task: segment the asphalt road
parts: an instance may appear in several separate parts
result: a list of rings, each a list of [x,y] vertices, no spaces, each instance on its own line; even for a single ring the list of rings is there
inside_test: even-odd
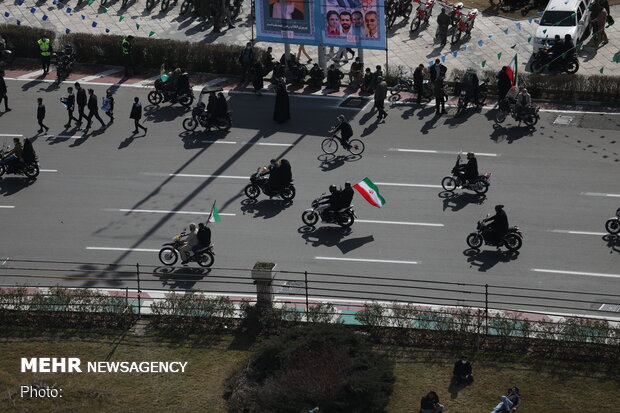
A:
[[[19,265],[12,260],[50,260],[159,266],[156,250],[190,223],[205,220],[215,199],[223,222],[212,225],[217,267],[250,268],[257,261],[274,261],[280,270],[356,274],[394,280],[361,287],[359,297],[377,297],[382,290],[398,296],[413,295],[423,302],[468,304],[468,298],[450,292],[413,290],[395,286],[418,280],[546,289],[560,292],[595,292],[587,298],[571,293],[561,296],[583,300],[579,312],[589,312],[604,303],[620,304],[619,241],[604,236],[604,221],[615,212],[620,200],[620,115],[543,112],[536,128],[519,127],[509,118],[501,128],[493,125],[494,110],[469,110],[465,116],[433,118],[434,108],[399,106],[390,108],[386,124],[377,124],[369,106],[362,110],[338,108],[339,98],[291,97],[292,120],[283,126],[272,122],[274,96],[228,95],[235,127],[227,133],[185,133],[180,124],[187,112],[178,106],[149,107],[145,89],[123,87],[116,89],[116,121],[110,126],[83,136],[76,130],[64,131],[66,115],[58,100],[64,93],[47,84],[30,82],[23,92],[24,81],[8,81],[12,111],[0,115],[0,141],[11,144],[11,134],[32,137],[43,171],[33,184],[21,177],[5,176],[0,180],[1,256],[4,267]],[[332,225],[318,225],[314,231],[304,227],[300,213],[331,184],[356,183],[366,176],[376,182],[387,202],[383,209],[374,208],[356,194],[353,202],[359,221],[348,231]],[[520,254],[499,253],[487,246],[478,253],[468,249],[464,239],[482,217],[503,203],[511,224],[520,226],[526,236]],[[248,203],[242,191],[251,173],[275,157],[286,157],[292,165],[297,194],[292,206],[261,196],[257,203]],[[476,151],[480,170],[494,173],[486,199],[461,190],[449,197],[439,186],[442,178],[450,173],[457,151]],[[347,157],[341,149],[335,158],[321,154],[320,143],[340,112],[351,118],[354,131],[367,145],[362,157]],[[132,136],[133,124],[128,117],[133,96],[142,97],[148,134]],[[539,298],[496,297],[492,300],[530,305],[549,304],[545,298],[555,294],[525,292],[510,288],[493,291]],[[36,135],[36,97],[44,97],[52,134],[71,138]],[[94,282],[91,273],[76,273],[78,280],[58,280],[60,284],[107,287],[135,286],[121,281]],[[201,288],[224,292],[232,288],[206,276]],[[0,270],[3,285],[24,283],[26,279],[14,277],[15,270]],[[163,282],[155,275],[143,287],[160,288]],[[559,115],[572,117],[570,125],[553,125]],[[314,281],[343,279],[328,275],[312,275]],[[29,278],[27,284],[50,284],[50,280]],[[94,86],[100,98],[106,87]],[[255,288],[248,282],[242,289],[251,292]],[[236,276],[249,276],[248,271],[236,271]]]

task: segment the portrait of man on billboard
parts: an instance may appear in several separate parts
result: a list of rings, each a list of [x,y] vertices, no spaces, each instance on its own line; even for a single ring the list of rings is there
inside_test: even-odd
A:
[[[339,16],[340,18],[340,22],[341,30],[342,34],[348,34],[351,28],[352,21],[352,17],[350,12],[346,11],[342,11]]]
[[[340,18],[339,13],[333,10],[329,10],[326,15],[327,23],[327,36],[339,36],[341,32],[340,31]]]
[[[296,20],[304,20],[303,3],[295,1],[287,0],[276,0],[269,5],[270,13],[270,17],[275,19]]]
[[[377,12],[373,11],[370,11],[365,14],[364,18],[365,24],[365,28],[364,35],[369,38],[378,38],[378,19]]]

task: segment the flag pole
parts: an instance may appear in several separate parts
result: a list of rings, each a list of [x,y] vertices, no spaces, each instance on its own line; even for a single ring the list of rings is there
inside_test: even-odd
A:
[[[207,220],[207,224],[209,223],[211,218],[213,214],[214,206],[215,208],[216,201],[214,201],[208,218]]]

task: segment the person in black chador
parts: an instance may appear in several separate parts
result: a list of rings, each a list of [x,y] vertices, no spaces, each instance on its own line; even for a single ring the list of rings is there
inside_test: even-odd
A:
[[[501,101],[508,93],[512,86],[512,82],[507,72],[507,67],[503,66],[501,70],[497,75],[498,83],[498,99]]]
[[[467,158],[468,160],[466,164],[459,164],[460,156],[457,160],[457,165],[459,176],[464,179],[465,183],[471,183],[479,176],[477,160],[473,152],[467,152]]]
[[[495,208],[496,214],[493,216],[485,220],[485,224],[484,237],[486,241],[492,244],[497,244],[502,237],[507,233],[509,226],[507,216],[503,209],[504,205],[496,205]]]
[[[283,123],[290,119],[290,115],[289,98],[286,88],[285,82],[279,82],[276,87],[276,95],[274,111],[273,119],[279,123]]]

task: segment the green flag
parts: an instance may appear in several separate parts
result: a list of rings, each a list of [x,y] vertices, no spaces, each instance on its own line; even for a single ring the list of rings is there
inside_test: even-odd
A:
[[[527,42],[530,43],[532,39],[531,35],[529,38],[528,36]]]
[[[598,71],[602,74],[604,73],[604,67],[600,67],[602,68]]]
[[[500,58],[501,60],[502,53],[500,53],[502,52],[498,53],[497,57],[499,61]]]
[[[484,68],[486,64],[486,60],[483,60],[481,64],[482,67]]]
[[[104,13],[107,13],[109,9],[105,7],[102,9],[104,9]]]
[[[515,43],[512,47],[511,45],[511,49],[515,49],[517,45]]]
[[[88,0],[87,5],[92,5],[94,1],[95,0]]]
[[[613,60],[615,63],[619,63],[620,61],[620,55],[615,55],[613,59]]]
[[[136,29],[139,30],[140,26],[140,24],[136,23]]]
[[[148,36],[150,37],[154,35],[156,33],[154,31],[150,31]]]
[[[544,33],[542,34],[546,34],[547,30],[548,29],[544,29],[542,32]]]
[[[119,19],[119,22],[123,20],[124,18],[125,17],[121,15]]]
[[[212,208],[212,210],[209,216],[208,221],[209,222],[221,222],[221,219],[218,211],[214,201]]]

